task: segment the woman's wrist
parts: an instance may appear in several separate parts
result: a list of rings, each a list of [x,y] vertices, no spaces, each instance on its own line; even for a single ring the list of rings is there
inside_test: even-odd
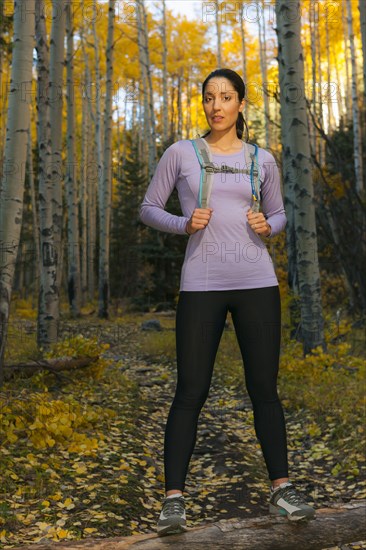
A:
[[[269,233],[265,234],[265,237],[270,237],[272,233],[272,229],[271,225],[267,223],[268,229],[269,229]]]
[[[188,231],[188,225],[190,220],[188,220],[186,224],[185,231],[189,236],[190,234]]]

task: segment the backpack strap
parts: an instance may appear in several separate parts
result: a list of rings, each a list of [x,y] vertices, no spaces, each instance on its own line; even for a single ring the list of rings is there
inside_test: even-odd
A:
[[[220,168],[216,168],[212,160],[211,150],[206,142],[203,138],[190,139],[194,148],[201,167],[201,171],[199,188],[198,203],[200,208],[207,208],[211,192],[215,172],[221,172],[226,171]],[[255,144],[250,144],[244,141],[245,168],[239,172],[250,173],[250,177],[252,190],[252,199],[253,197],[252,209],[255,213],[259,211],[260,201],[260,184],[258,158],[258,146]]]
[[[191,141],[193,145],[201,167],[201,171],[200,180],[198,200],[199,208],[207,208],[211,192],[214,176],[216,170],[212,161],[211,152],[208,146],[203,138],[192,139]]]
[[[259,174],[258,151],[258,146],[255,144],[251,144],[252,147],[254,147],[254,151],[250,152],[251,160],[252,158],[251,167],[251,174],[250,172],[251,179],[252,195],[253,201],[252,208],[253,212],[259,212],[260,206],[260,181]]]

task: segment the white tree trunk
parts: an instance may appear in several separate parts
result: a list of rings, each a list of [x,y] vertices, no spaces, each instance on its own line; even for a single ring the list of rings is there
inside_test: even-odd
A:
[[[98,169],[97,171],[99,180],[98,184],[100,189],[102,185],[103,171],[102,141],[102,129],[101,118],[102,110],[101,101],[102,95],[100,71],[99,46],[99,40],[96,29],[96,21],[98,20],[96,4],[96,0],[93,0],[93,32],[95,56],[95,71],[96,95],[95,100],[96,104],[95,125],[95,135],[97,155]]]
[[[33,160],[32,143],[30,127],[29,126],[28,135],[28,144],[27,155],[28,163],[29,185],[30,194],[32,210],[33,224],[34,252],[34,259],[33,270],[34,276],[33,278],[35,291],[38,297],[39,290],[40,270],[40,257],[39,234],[39,224],[38,217],[36,196],[35,192],[34,173]]]
[[[163,102],[162,106],[163,110],[163,140],[165,144],[168,139],[168,97],[167,74],[168,76],[167,67],[167,50],[166,27],[166,7],[165,0],[162,0],[162,24],[161,28],[162,44],[162,62],[163,70],[162,68],[163,98]]]
[[[345,106],[346,118],[345,123],[348,125],[352,120],[352,107],[351,102],[352,98],[351,85],[351,73],[349,57],[349,49],[348,42],[349,44],[348,35],[348,30],[346,12],[346,6],[345,2],[341,2],[342,18],[342,22],[344,38],[344,56],[346,77],[345,98]]]
[[[106,55],[107,72],[106,87],[106,93],[104,127],[104,150],[102,187],[99,194],[100,235],[99,258],[99,303],[98,316],[101,318],[108,318],[109,314],[110,282],[109,284],[109,257],[110,235],[111,201],[112,171],[112,111],[113,89],[113,65],[114,43],[115,5],[116,0],[109,0],[108,33]]]
[[[309,16],[310,30],[311,50],[312,70],[312,96],[311,100],[313,113],[315,120],[317,120],[317,114],[318,110],[317,108],[316,85],[317,79],[316,56],[316,50],[315,27],[316,23],[315,14],[315,0],[310,0],[310,12]],[[311,136],[312,150],[314,155],[316,155],[317,145],[317,131],[314,124],[311,121]]]
[[[240,11],[241,17],[240,22],[241,44],[242,66],[243,74],[243,78],[246,89],[246,96],[248,92],[247,71],[246,43],[245,35],[246,31],[244,21],[245,23],[244,14],[244,3],[242,1]],[[248,121],[249,105],[246,97],[245,96],[244,117],[246,121]]]
[[[178,73],[177,98],[177,133],[177,139],[180,140],[182,139],[183,115],[182,110],[182,99],[183,77],[183,73],[182,68],[180,68]]]
[[[37,127],[39,158],[38,181],[39,214],[40,222],[40,281],[37,326],[37,339],[38,345],[46,348],[52,343],[56,342],[58,338],[59,308],[59,293],[58,260],[61,252],[55,243],[54,237],[53,202],[54,190],[52,154],[52,135],[50,123],[50,102],[55,93],[50,75],[48,42],[45,21],[45,5],[44,0],[37,0],[36,25],[37,70],[38,74],[37,93],[37,108],[38,116]]]
[[[80,33],[80,37],[83,54],[85,70],[85,91],[83,99],[87,110],[86,117],[83,121],[83,129],[85,121],[85,135],[83,132],[83,143],[85,146],[85,162],[82,166],[83,172],[82,187],[84,181],[86,188],[82,193],[86,192],[86,200],[82,208],[86,207],[86,238],[83,233],[82,241],[86,240],[85,250],[83,248],[83,263],[82,272],[86,269],[87,287],[87,296],[90,301],[94,300],[95,286],[95,267],[96,241],[96,190],[98,183],[98,169],[99,165],[96,143],[100,139],[91,130],[91,123],[97,124],[97,117],[93,110],[93,106],[96,102],[92,100],[92,80],[89,65],[89,60],[85,45],[84,32],[83,26]],[[84,10],[84,1],[81,6]],[[94,29],[94,42],[95,40],[95,27]],[[101,98],[97,97],[97,103]],[[93,4],[94,9],[95,11],[95,4]]]
[[[189,67],[187,70],[186,89],[187,103],[186,120],[185,135],[185,139],[189,139],[192,121],[191,120],[191,104],[192,92],[191,71]]]
[[[11,78],[8,101],[8,110],[3,172],[0,188],[0,335],[0,383],[3,379],[3,365],[9,319],[11,296],[14,279],[14,274],[22,224],[25,175],[24,167],[27,159],[27,145],[30,120],[30,111],[29,106],[31,98],[32,74],[32,58],[34,45],[35,25],[35,0],[14,0],[14,25]]]
[[[359,0],[360,23],[361,31],[362,42],[363,62],[363,106],[361,114],[362,118],[361,126],[362,134],[363,167],[365,171],[366,163],[366,2],[363,0]]]
[[[260,10],[260,14],[258,18],[258,38],[259,42],[260,62],[262,82],[264,113],[265,134],[266,148],[269,149],[270,147],[269,124],[269,101],[267,91],[267,68],[266,51],[266,47],[265,40],[266,42],[265,29],[265,19],[264,12],[265,8],[264,1],[262,1],[262,9]]]
[[[333,103],[332,105],[333,97],[331,86],[332,85],[331,78],[331,64],[330,57],[329,34],[329,25],[328,21],[329,17],[328,10],[328,6],[326,6],[325,11],[325,17],[326,39],[327,66],[327,118],[328,128],[327,133],[330,134],[334,126]]]
[[[64,47],[66,16],[65,9],[65,0],[53,0],[52,21],[50,48],[50,64],[49,97],[52,156],[52,178],[53,234],[55,250],[57,255],[56,260],[56,276],[57,288],[60,288],[62,277],[63,249],[62,239],[63,223],[63,206],[62,202],[63,194],[62,126],[63,114],[63,93]]]
[[[74,45],[72,7],[67,2],[66,11],[66,18],[67,26],[66,30],[67,40],[67,55],[66,59],[67,77],[67,160],[66,185],[66,191],[68,214],[67,218],[68,252],[68,291],[69,303],[72,315],[76,317],[80,316],[81,292],[80,261],[79,224],[79,213],[77,195],[77,178],[75,152],[75,107],[74,74],[73,60],[74,52]]]
[[[301,43],[301,20],[296,14],[300,13],[300,0],[289,3],[284,0],[276,0],[276,15],[277,25],[279,76],[281,100],[282,133],[287,136],[284,145],[284,188],[291,186],[291,193],[286,202],[294,201],[291,207],[292,218],[289,224],[289,232],[292,237],[296,251],[296,267],[300,300],[301,318],[301,335],[305,354],[318,345],[325,345],[321,302],[320,277],[318,261],[316,229],[310,149],[305,95],[303,55]]]
[[[360,125],[360,115],[358,103],[357,76],[356,55],[353,26],[351,0],[346,0],[347,8],[347,18],[349,39],[352,74],[352,104],[353,126],[354,163],[356,180],[356,190],[359,195],[363,194],[364,189],[362,153],[362,147]]]
[[[89,113],[86,130],[88,143],[87,155],[86,178],[88,183],[87,192],[88,196],[87,207],[87,238],[88,272],[87,276],[88,292],[88,300],[93,301],[95,297],[96,277],[96,269],[95,265],[96,251],[96,230],[97,214],[96,210],[97,204],[97,193],[98,181],[97,172],[95,169],[96,148]]]
[[[148,121],[149,130],[145,134],[148,147],[148,175],[150,180],[155,171],[157,161],[155,121],[154,104],[152,80],[152,75],[149,50],[148,32],[147,17],[144,0],[137,0],[140,16],[141,40],[142,54],[141,59],[145,68],[146,84],[144,81],[144,88],[147,87],[147,93],[145,96],[147,104],[147,108],[144,114],[145,117]]]
[[[87,180],[87,161],[88,157],[87,153],[88,147],[88,118],[89,116],[87,102],[87,98],[85,94],[82,95],[82,125],[81,148],[80,190],[79,198],[80,202],[81,230],[81,260],[80,264],[81,270],[81,305],[84,306],[87,301],[88,253],[87,238],[87,213],[88,203]],[[84,74],[84,79],[87,83],[87,72],[85,67]]]
[[[222,51],[221,42],[221,32],[220,11],[220,0],[216,0],[215,4],[215,19],[217,38],[217,67],[220,68],[222,67],[222,54],[221,49]]]
[[[321,55],[322,51],[320,26],[321,24],[320,15],[320,11],[319,2],[316,1],[316,23],[315,27],[317,44],[316,50],[317,54],[317,64],[318,72],[317,76],[318,90],[318,123],[321,128],[324,132],[323,100],[323,90],[322,67],[322,62]],[[318,145],[318,156],[320,165],[322,165],[324,161],[324,140],[319,136]]]
[[[363,73],[364,95],[364,104],[366,104],[366,4],[364,0],[359,0],[358,8],[360,15],[360,23],[362,43],[363,63]]]

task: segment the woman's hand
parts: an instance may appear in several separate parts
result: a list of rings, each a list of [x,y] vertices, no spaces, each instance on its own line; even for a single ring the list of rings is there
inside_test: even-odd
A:
[[[190,235],[196,232],[201,229],[205,228],[209,222],[213,209],[211,208],[195,208],[190,219],[186,225],[186,232]]]
[[[250,207],[247,213],[248,222],[250,225],[251,229],[259,235],[262,235],[266,237],[270,235],[271,231],[271,227],[266,220],[262,212],[254,213]]]

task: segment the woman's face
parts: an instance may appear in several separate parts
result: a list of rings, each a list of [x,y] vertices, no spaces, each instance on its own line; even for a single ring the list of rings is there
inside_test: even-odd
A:
[[[226,130],[236,125],[238,113],[243,110],[245,101],[239,102],[238,94],[230,80],[224,77],[213,77],[207,82],[204,93],[202,102],[207,121],[211,129],[219,131]]]

